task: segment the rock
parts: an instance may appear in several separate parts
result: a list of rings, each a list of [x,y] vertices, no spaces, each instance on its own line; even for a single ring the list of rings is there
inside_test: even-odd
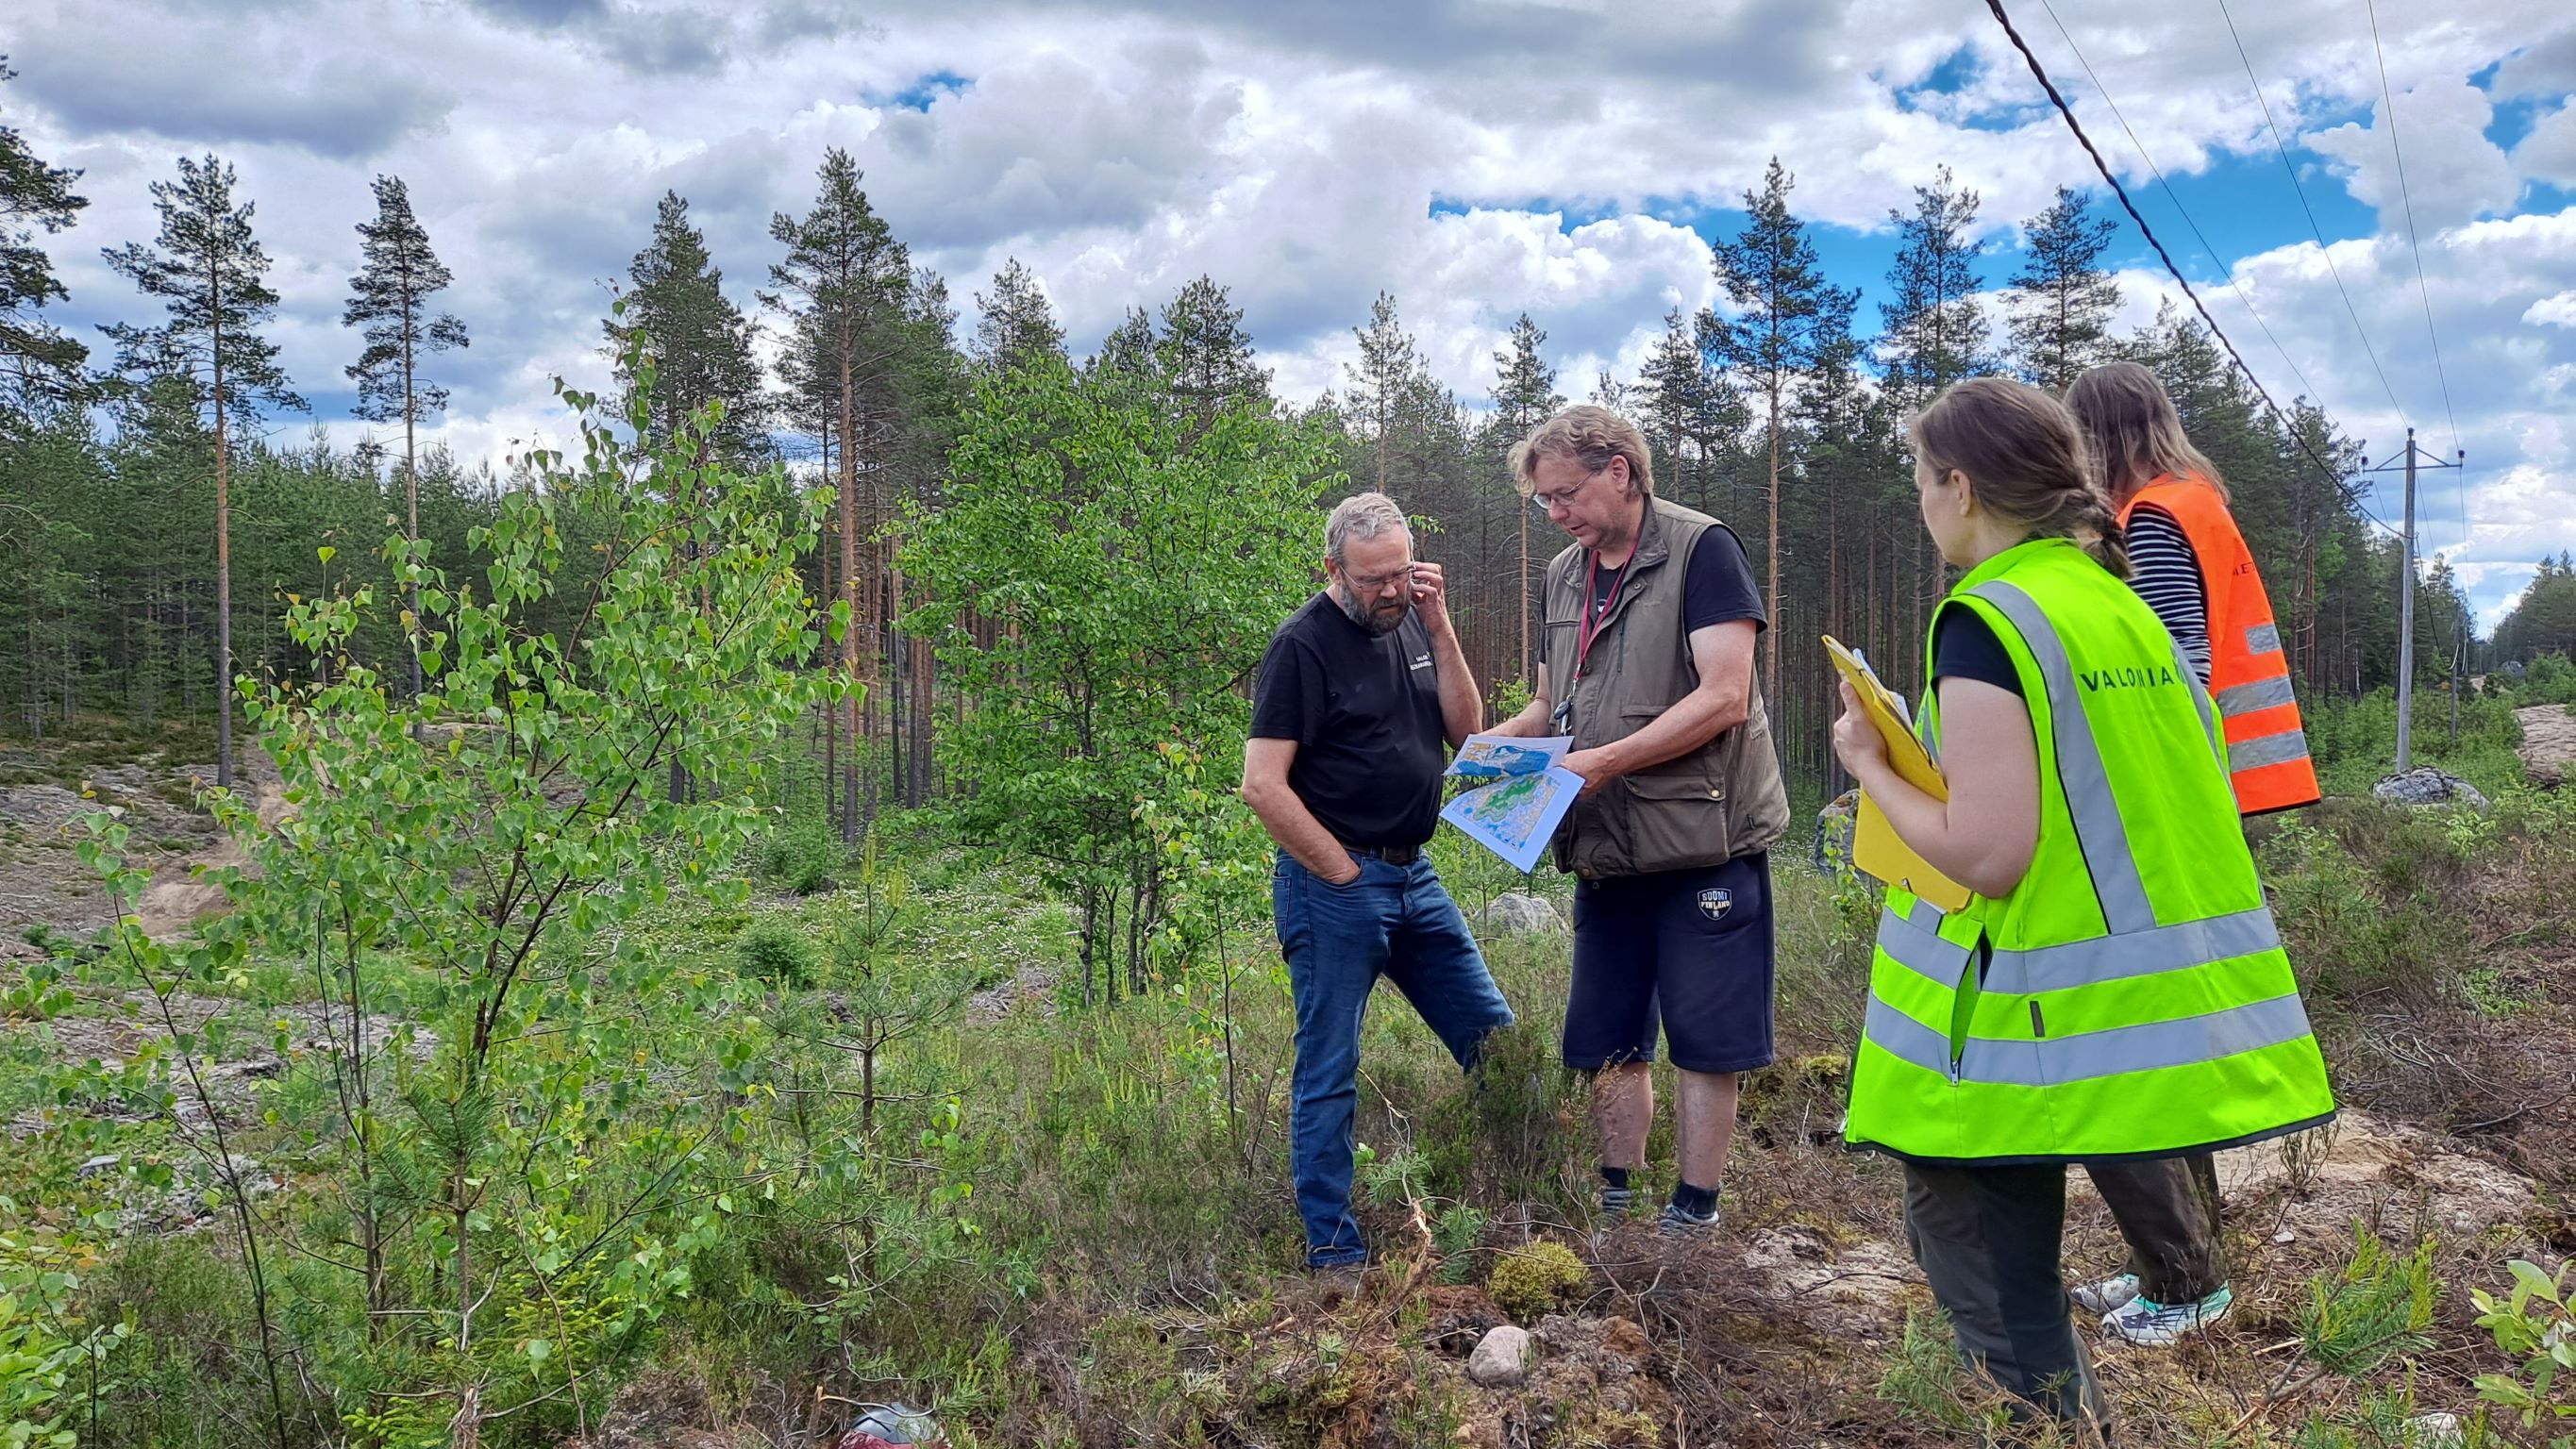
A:
[[[2484,811],[2489,803],[2484,795],[2467,781],[2431,766],[2420,766],[2405,772],[2385,777],[2374,786],[2373,795],[2382,802],[2413,807],[2432,806],[2459,803]]]
[[[2293,1244],[2297,1241],[2297,1234],[2291,1230],[2283,1229],[2274,1234],[2272,1240],[2275,1245],[2287,1246]]]
[[[77,1171],[78,1180],[89,1180],[116,1172],[121,1167],[122,1157],[113,1153],[94,1156],[86,1160]]]
[[[1526,1376],[1530,1341],[1529,1332],[1514,1325],[1506,1324],[1491,1329],[1478,1344],[1469,1359],[1467,1370],[1469,1378],[1479,1385],[1490,1388],[1518,1387]]]
[[[2418,1415],[2409,1420],[2408,1442],[2420,1449],[2455,1449],[2466,1440],[2459,1415],[2448,1412],[2433,1412]]]
[[[1541,935],[1558,933],[1565,929],[1563,921],[1552,904],[1541,898],[1527,893],[1513,892],[1497,896],[1485,906],[1480,915],[1480,923],[1486,930],[1503,935]]]
[[[1818,873],[1829,875],[1849,875],[1852,870],[1851,862],[1859,792],[1856,787],[1837,797],[1818,812],[1816,833],[1813,850],[1813,866]]]
[[[837,1449],[889,1449],[893,1446],[928,1446],[946,1444],[936,1425],[928,1415],[899,1403],[869,1406],[869,1411],[855,1423],[839,1442]]]

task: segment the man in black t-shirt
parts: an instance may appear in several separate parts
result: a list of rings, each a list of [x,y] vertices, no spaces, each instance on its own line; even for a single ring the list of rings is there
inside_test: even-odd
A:
[[[1473,1067],[1485,1036],[1513,1019],[1455,905],[1421,851],[1436,826],[1446,753],[1481,726],[1482,702],[1447,614],[1441,566],[1415,561],[1403,512],[1382,494],[1364,493],[1340,503],[1326,524],[1327,587],[1279,627],[1259,668],[1242,793],[1280,848],[1273,887],[1275,917],[1297,1012],[1291,1119],[1292,1172],[1312,1269],[1352,1268],[1365,1263],[1366,1249],[1350,1208],[1359,1031],[1367,1000],[1381,975],[1393,982],[1465,1070]]]

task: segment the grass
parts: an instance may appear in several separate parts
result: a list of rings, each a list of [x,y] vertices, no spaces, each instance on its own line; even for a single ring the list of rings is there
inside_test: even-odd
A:
[[[1493,939],[1488,960],[1522,1023],[1492,1045],[1481,1091],[1469,1085],[1396,996],[1381,997],[1365,1023],[1357,1134],[1371,1151],[1357,1214],[1411,1288],[1328,1305],[1305,1282],[1285,1146],[1293,1010],[1265,922],[1236,922],[1228,943],[1233,1015],[1215,961],[1174,970],[1114,1010],[1066,1009],[1072,921],[1019,870],[962,850],[925,818],[880,822],[881,868],[909,899],[883,949],[905,978],[1036,989],[1001,1019],[945,1015],[885,1047],[873,1144],[817,1118],[804,1097],[748,1095],[742,1138],[710,1147],[703,1190],[729,1195],[722,1231],[689,1261],[690,1291],[651,1325],[599,1350],[593,1387],[486,1426],[487,1445],[552,1444],[606,1409],[622,1383],[683,1386],[673,1413],[781,1441],[802,1430],[815,1392],[933,1403],[960,1444],[1453,1442],[1484,1411],[1437,1338],[1444,1293],[1474,1295],[1512,1252],[1560,1244],[1589,1270],[1566,1305],[1590,1323],[1625,1316],[1644,1327],[1660,1408],[1554,1387],[1559,1442],[1653,1443],[1677,1413],[1696,1442],[1799,1443],[1797,1425],[1879,1445],[1947,1442],[1991,1408],[1960,1381],[1943,1332],[1905,1316],[1921,1290],[1892,1290],[1894,1342],[1867,1344],[1818,1326],[1808,1305],[1751,1298],[1730,1256],[1759,1233],[1805,1225],[1834,1253],[1900,1240],[1891,1167],[1841,1152],[1833,1134],[1864,994],[1873,901],[1777,857],[1779,1064],[1753,1077],[1728,1186],[1729,1241],[1704,1261],[1675,1265],[1587,1229],[1591,1152],[1581,1083],[1554,1064],[1569,958],[1562,935]],[[2493,812],[2400,814],[2350,800],[2258,826],[2260,856],[2344,1097],[2376,1110],[2462,1130],[2564,1086],[2565,958],[2576,869],[2576,801],[2501,788]],[[600,1004],[669,1102],[745,1095],[695,1050],[707,1033],[678,1015],[704,1000],[772,1086],[850,1082],[846,1049],[798,1040],[831,1024],[854,988],[820,944],[864,883],[836,856],[833,892],[795,896],[791,871],[738,908],[675,899],[633,929],[663,988]],[[137,1344],[119,1365],[91,1444],[242,1443],[264,1424],[236,1244],[219,1232],[123,1244],[90,1282],[94,1313],[135,1312]],[[279,1270],[285,1320],[301,1334],[349,1333],[349,1281],[334,1257],[334,1099],[320,1060],[305,1053],[259,1091],[238,1145],[289,1179],[259,1210],[273,1232],[304,1235]],[[60,1214],[114,1206],[135,1180],[75,1173],[95,1139],[69,1130],[0,1144]],[[258,959],[226,1002],[242,1050],[268,1049],[267,1022],[318,994],[308,962]],[[1567,910],[1564,878],[1521,876],[1444,834],[1433,855],[1471,920],[1498,894],[1527,889]],[[2486,1129],[2499,1156],[2522,1152],[2563,1206],[2576,1142],[2537,1117]],[[447,1008],[443,980],[418,962],[373,960],[370,995],[387,1011],[430,1019]],[[46,1084],[39,1027],[0,1034],[0,1106],[32,1106]],[[734,944],[751,932],[816,948],[809,978],[745,968]],[[2133,1407],[2214,1390],[2131,1378],[2112,1385]],[[778,978],[737,999],[689,994],[687,979]],[[632,1165],[608,1159],[585,1190],[606,1199],[633,1188]],[[2444,1319],[2436,1354],[2466,1357],[2461,1325]],[[137,1160],[180,1158],[166,1138],[133,1146]],[[1669,1174],[1669,1110],[1649,1154]],[[2232,1414],[2213,1407],[2186,1422],[2222,1428]]]

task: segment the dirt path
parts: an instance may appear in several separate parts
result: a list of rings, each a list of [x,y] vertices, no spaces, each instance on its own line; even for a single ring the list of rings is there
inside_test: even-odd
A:
[[[219,834],[209,847],[186,858],[181,864],[160,868],[140,899],[137,916],[146,933],[156,938],[180,934],[200,920],[226,909],[227,899],[220,888],[199,878],[199,869],[241,865],[246,861],[238,842],[228,834]],[[288,808],[277,767],[263,750],[251,749],[234,789],[250,794],[261,826],[272,829],[284,817]]]
[[[2560,704],[2525,707],[2516,711],[2523,738],[2519,751],[2531,783],[2552,788],[2564,783],[2576,772],[2576,711]]]

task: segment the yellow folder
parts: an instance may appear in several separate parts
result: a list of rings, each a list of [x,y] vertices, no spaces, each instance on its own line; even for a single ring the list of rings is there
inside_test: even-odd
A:
[[[1859,655],[1828,635],[1822,640],[1839,674],[1854,687],[1867,717],[1883,737],[1892,767],[1902,779],[1939,800],[1947,800],[1946,783],[1939,768],[1907,723],[1903,706]],[[1874,878],[1909,891],[1946,912],[1965,906],[1971,893],[1926,862],[1900,837],[1865,790],[1860,797],[1855,822],[1853,860],[1856,867]]]

